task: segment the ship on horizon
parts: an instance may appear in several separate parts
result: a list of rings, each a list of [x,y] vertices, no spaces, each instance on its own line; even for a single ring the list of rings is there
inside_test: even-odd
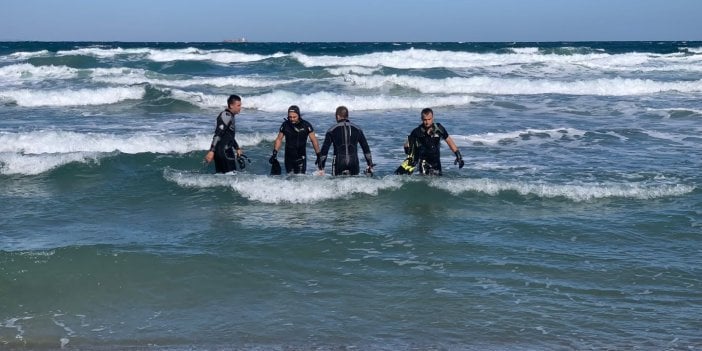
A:
[[[246,38],[244,37],[240,37],[242,38],[232,39],[227,39],[223,40],[223,42],[228,43],[243,43],[247,42]]]

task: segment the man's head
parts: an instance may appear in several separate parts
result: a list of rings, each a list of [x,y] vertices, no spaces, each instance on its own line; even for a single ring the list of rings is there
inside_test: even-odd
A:
[[[299,122],[301,115],[299,107],[295,105],[291,105],[288,109],[287,115],[288,119],[291,123],[295,124],[299,123]]]
[[[237,95],[230,95],[227,101],[228,108],[232,113],[236,114],[240,113],[241,109],[241,97]]]
[[[427,128],[431,127],[434,121],[433,118],[433,113],[432,109],[428,108],[424,108],[421,112],[421,117],[422,123],[425,128]]]
[[[344,106],[338,106],[335,113],[336,119],[338,121],[345,120],[349,118],[348,115],[349,117],[348,109]]]

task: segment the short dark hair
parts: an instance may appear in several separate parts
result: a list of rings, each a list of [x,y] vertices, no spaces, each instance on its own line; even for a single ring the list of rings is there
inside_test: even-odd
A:
[[[433,117],[433,110],[430,108],[425,108],[423,109],[422,110],[420,116],[421,117],[425,115],[431,114]]]
[[[347,107],[343,106],[339,106],[336,110],[336,116],[340,117],[347,120],[349,115]]]
[[[230,105],[236,101],[241,101],[241,97],[233,94],[232,96],[231,94],[227,100],[227,105]]]

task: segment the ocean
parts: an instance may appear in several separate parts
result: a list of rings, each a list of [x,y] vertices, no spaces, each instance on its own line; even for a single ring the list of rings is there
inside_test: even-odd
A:
[[[0,350],[702,350],[702,42],[396,43],[193,43],[1,42],[0,55]],[[268,158],[288,106],[297,104],[322,141],[339,104],[350,108],[350,120],[365,130],[376,165],[373,176],[335,177],[315,174],[270,176]],[[393,174],[404,157],[403,142],[428,106],[461,150],[467,165],[459,170],[448,147],[442,143],[443,177]],[[231,93],[241,95],[243,110],[237,117],[237,138],[251,162],[241,173],[219,174],[201,162],[211,142],[216,117]],[[315,169],[311,144],[307,170]]]

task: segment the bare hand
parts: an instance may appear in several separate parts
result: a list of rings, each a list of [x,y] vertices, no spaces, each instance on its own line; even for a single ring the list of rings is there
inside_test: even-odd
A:
[[[209,151],[206,155],[204,159],[204,162],[208,164],[214,159],[214,153],[213,151]]]

